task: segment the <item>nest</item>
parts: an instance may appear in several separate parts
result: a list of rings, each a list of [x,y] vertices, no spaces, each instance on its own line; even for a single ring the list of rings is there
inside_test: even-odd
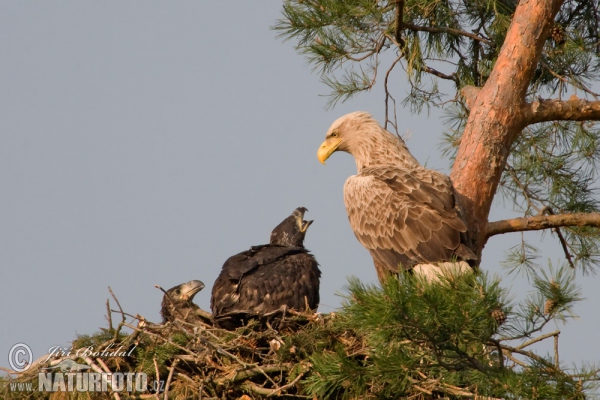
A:
[[[234,331],[221,329],[207,322],[188,323],[182,318],[163,324],[155,324],[139,315],[132,315],[124,312],[113,294],[119,310],[111,310],[107,300],[109,327],[93,335],[80,335],[72,344],[72,351],[41,357],[24,372],[8,379],[2,391],[4,398],[46,398],[57,399],[78,397],[87,398],[167,398],[172,399],[199,398],[203,399],[242,398],[309,398],[301,393],[301,380],[312,369],[308,359],[318,346],[326,346],[334,337],[327,333],[326,327],[331,317],[317,314],[288,311],[278,319],[275,330],[271,321],[252,320],[249,324]],[[62,372],[54,366],[65,360],[72,360],[78,364],[89,366],[89,372],[116,373],[145,373],[148,379],[146,391],[141,393],[131,393],[121,390],[113,390],[109,382],[107,391],[98,393],[83,393],[64,391],[60,389],[50,392],[33,391],[28,393],[10,391],[10,383],[31,381],[33,388],[38,388],[40,374]],[[114,327],[112,317],[114,313],[121,316],[121,321]],[[322,340],[315,342],[315,336],[323,336]],[[126,328],[132,331],[125,334]]]

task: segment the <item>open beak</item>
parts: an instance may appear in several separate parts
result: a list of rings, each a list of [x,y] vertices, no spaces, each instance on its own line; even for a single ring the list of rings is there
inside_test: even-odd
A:
[[[309,211],[304,207],[300,207],[295,210],[293,214],[296,220],[298,227],[301,232],[305,232],[308,228],[313,222],[313,220],[307,221],[303,220],[304,215],[306,211]]]
[[[329,158],[332,153],[336,151],[342,140],[341,138],[337,137],[330,137],[323,142],[320,146],[317,152],[317,157],[320,162],[325,165],[325,161]]]

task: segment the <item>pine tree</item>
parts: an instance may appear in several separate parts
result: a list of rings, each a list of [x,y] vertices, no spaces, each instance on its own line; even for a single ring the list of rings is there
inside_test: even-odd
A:
[[[385,126],[398,130],[395,114],[397,88],[390,77],[403,70],[410,89],[401,104],[416,112],[438,107],[448,114],[444,151],[453,163],[450,175],[469,228],[470,245],[479,255],[490,236],[532,230],[548,230],[564,251],[564,265],[559,268],[537,265],[538,249],[527,240],[511,250],[505,262],[509,271],[524,270],[534,287],[529,298],[513,306],[498,292],[497,283],[481,276],[478,282],[455,287],[452,293],[438,286],[429,290],[405,277],[377,288],[351,281],[348,299],[337,321],[342,332],[354,332],[362,342],[362,354],[336,349],[313,357],[316,373],[309,377],[311,393],[320,397],[353,398],[368,396],[380,398],[406,397],[583,398],[591,393],[599,370],[589,366],[567,372],[557,353],[546,358],[526,349],[541,340],[554,340],[558,349],[558,331],[545,333],[549,322],[572,317],[571,306],[582,298],[573,281],[573,271],[593,272],[600,260],[600,213],[595,181],[600,153],[600,102],[593,88],[600,75],[600,0],[286,0],[276,28],[284,40],[293,40],[331,90],[329,108],[381,83],[385,91]],[[504,221],[487,221],[494,196],[503,196],[523,217]],[[497,330],[482,327],[495,321]],[[458,331],[458,320],[465,331]]]
[[[112,310],[107,301],[108,327],[96,335],[79,337],[73,344],[74,349],[92,344],[100,350],[111,346],[134,348],[133,356],[105,364],[93,359],[82,360],[97,370],[143,372],[153,379],[166,381],[164,392],[151,397],[176,398],[326,398],[493,399],[583,399],[597,394],[600,368],[592,365],[566,366],[558,354],[559,330],[548,331],[553,324],[573,318],[573,306],[582,299],[572,271],[592,272],[598,263],[600,216],[594,183],[600,136],[596,122],[600,117],[600,102],[592,89],[600,70],[600,0],[285,0],[282,18],[276,26],[283,38],[297,40],[297,47],[321,73],[323,81],[332,88],[330,105],[373,87],[382,75],[386,96],[386,125],[397,129],[391,72],[402,67],[411,89],[403,103],[418,113],[425,107],[440,107],[450,114],[445,152],[454,161],[451,176],[471,234],[471,247],[480,254],[489,236],[529,230],[551,230],[565,252],[565,262],[559,267],[537,265],[535,245],[524,241],[505,260],[509,270],[524,269],[534,289],[524,299],[515,302],[496,277],[463,275],[442,277],[437,284],[403,272],[380,286],[369,286],[351,278],[342,308],[328,315],[306,315],[290,312],[282,330],[264,329],[257,323],[229,332],[203,322],[196,325],[179,320],[156,326],[141,316],[125,313],[111,290],[119,310]],[[522,211],[523,218],[488,223],[491,201],[498,193]],[[23,398],[9,386],[16,382],[34,382],[47,365],[37,361],[28,373],[0,379],[0,394],[5,398]],[[57,392],[51,398],[108,398],[109,393],[68,394]],[[531,347],[543,341],[554,341],[554,352],[538,355]],[[33,391],[28,398],[48,398],[47,393]],[[446,96],[439,87],[453,87],[454,93]],[[117,327],[113,327],[113,313],[122,318]],[[121,331],[124,327],[133,332],[128,336]]]

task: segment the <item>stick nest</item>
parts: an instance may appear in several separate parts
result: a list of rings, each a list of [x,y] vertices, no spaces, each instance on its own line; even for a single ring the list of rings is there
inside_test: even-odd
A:
[[[302,394],[301,380],[311,369],[309,355],[328,346],[335,340],[335,335],[326,328],[334,316],[287,311],[275,329],[267,321],[254,321],[234,331],[228,331],[214,326],[208,322],[187,323],[183,317],[164,324],[154,324],[141,316],[124,313],[120,305],[118,310],[111,310],[107,301],[109,327],[93,335],[80,335],[72,344],[71,354],[58,354],[51,357],[47,355],[37,360],[24,372],[14,377],[9,376],[0,392],[6,398],[30,398],[71,399],[80,397],[88,399],[129,398],[185,399],[189,398],[214,399],[237,398],[242,399],[267,398],[310,398]],[[34,390],[38,387],[38,373],[48,373],[48,367],[53,366],[67,358],[89,366],[88,372],[134,373],[145,372],[148,378],[148,390],[144,393],[113,392],[109,383],[107,392],[102,393],[54,392],[10,392],[10,382],[32,382]],[[112,316],[113,312],[122,317],[117,327],[113,327]],[[129,328],[133,333],[124,333],[124,328]]]

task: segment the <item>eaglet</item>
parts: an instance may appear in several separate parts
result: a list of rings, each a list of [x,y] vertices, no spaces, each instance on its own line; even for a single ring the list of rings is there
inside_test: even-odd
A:
[[[439,172],[425,168],[413,157],[400,137],[387,131],[367,112],[354,112],[337,119],[327,131],[325,140],[318,149],[317,158],[322,164],[336,151],[343,151],[351,154],[355,159],[358,173],[348,178],[344,186],[344,200],[350,224],[358,240],[371,254],[380,281],[403,268],[424,275],[434,281],[440,273],[449,269],[472,271],[470,264],[476,260],[476,256],[466,244],[466,227],[455,204],[453,187],[449,177]]]
[[[205,287],[204,282],[197,280],[193,280],[173,287],[166,291],[161,304],[161,315],[163,318],[163,323],[173,322],[177,319],[196,325],[201,322],[204,323],[211,323],[211,314],[199,308],[193,301],[194,296]]]
[[[254,246],[247,250],[231,257],[225,262],[212,290],[211,307],[215,324],[227,329],[233,329],[242,325],[252,318],[262,318],[290,309],[302,312],[316,310],[319,303],[320,270],[314,256],[305,249],[303,242],[307,230],[313,221],[302,220],[307,208],[299,207],[276,227],[272,231],[269,244]]]

